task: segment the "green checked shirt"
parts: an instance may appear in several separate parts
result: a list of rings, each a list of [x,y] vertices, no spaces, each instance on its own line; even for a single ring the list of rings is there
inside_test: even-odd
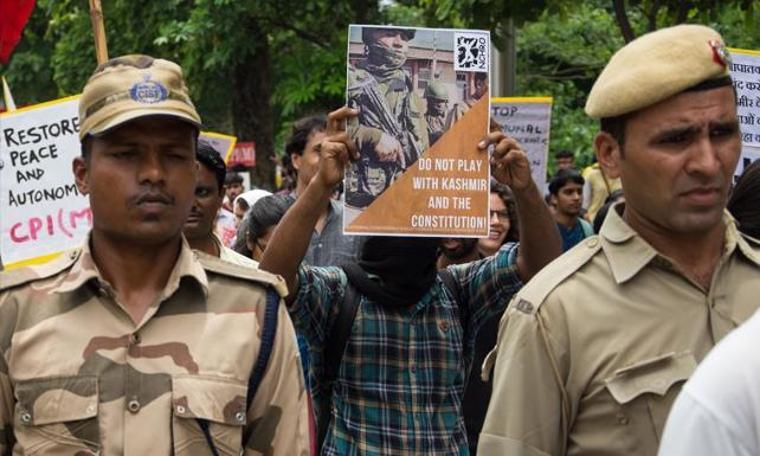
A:
[[[330,400],[332,418],[321,455],[341,455],[444,454],[465,455],[469,453],[462,415],[461,401],[473,354],[476,332],[488,318],[504,311],[509,300],[522,286],[516,267],[517,244],[510,243],[504,246],[495,256],[472,263],[449,267],[461,289],[456,292],[462,301],[458,303],[455,296],[439,278],[416,305],[403,309],[394,309],[361,297],[359,308],[332,393],[328,399],[325,385],[319,384],[324,362],[323,349],[345,294],[347,278],[342,268],[301,266],[298,276],[300,287],[290,312],[298,332],[308,340],[312,362],[313,395],[315,402]],[[468,322],[463,329],[461,321]]]

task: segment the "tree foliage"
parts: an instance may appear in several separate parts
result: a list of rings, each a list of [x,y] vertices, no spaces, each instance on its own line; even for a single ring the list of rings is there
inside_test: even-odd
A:
[[[111,0],[103,4],[110,56],[139,52],[175,60],[183,66],[193,97],[208,129],[235,134],[243,141],[255,140],[258,154],[257,183],[271,188],[273,181],[272,157],[277,154],[293,120],[307,114],[328,111],[344,103],[347,24],[351,23],[483,28],[490,29],[497,47],[504,43],[510,19],[517,25],[517,95],[552,95],[555,100],[550,150],[567,149],[575,151],[583,165],[592,160],[592,138],[598,126],[582,112],[587,93],[606,61],[625,41],[620,24],[622,11],[633,35],[681,22],[705,23],[719,29],[731,47],[760,49],[760,0],[690,0],[579,0],[398,0],[390,2],[351,0],[170,0],[151,2]],[[8,78],[18,105],[32,104],[79,92],[96,66],[87,1],[75,0],[39,0],[11,63],[0,70]]]

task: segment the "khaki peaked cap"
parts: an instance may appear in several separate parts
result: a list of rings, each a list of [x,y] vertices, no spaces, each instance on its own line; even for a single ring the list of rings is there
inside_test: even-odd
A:
[[[135,54],[115,58],[99,65],[85,86],[79,102],[80,129],[79,134],[81,140],[89,134],[96,136],[127,122],[141,117],[162,115],[174,117],[200,128],[202,122],[188,94],[181,67],[171,61]]]
[[[629,43],[614,54],[596,81],[588,97],[585,110],[590,117],[597,118],[617,117],[655,104],[705,81],[729,76],[728,66],[730,58],[720,34],[708,27],[699,25],[679,25],[646,34]]]

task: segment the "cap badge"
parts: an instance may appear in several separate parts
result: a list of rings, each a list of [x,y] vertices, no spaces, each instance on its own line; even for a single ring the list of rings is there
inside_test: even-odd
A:
[[[717,63],[725,67],[731,63],[731,56],[724,44],[720,41],[716,40],[709,40],[708,43],[712,49],[713,55],[713,60]]]
[[[166,100],[168,97],[168,91],[166,87],[159,82],[151,80],[149,74],[144,76],[144,80],[133,85],[130,91],[130,95],[131,99],[137,102],[151,104],[160,102]]]

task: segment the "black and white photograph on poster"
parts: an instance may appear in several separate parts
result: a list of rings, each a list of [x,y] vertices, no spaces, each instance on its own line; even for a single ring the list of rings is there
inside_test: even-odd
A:
[[[361,160],[349,168],[345,182],[345,227],[381,194],[428,149],[434,144],[480,99],[488,96],[488,76],[490,49],[490,37],[488,32],[472,30],[439,29],[352,25],[349,29],[347,79],[347,104],[359,110],[359,117],[348,124],[348,132],[360,147]]]

